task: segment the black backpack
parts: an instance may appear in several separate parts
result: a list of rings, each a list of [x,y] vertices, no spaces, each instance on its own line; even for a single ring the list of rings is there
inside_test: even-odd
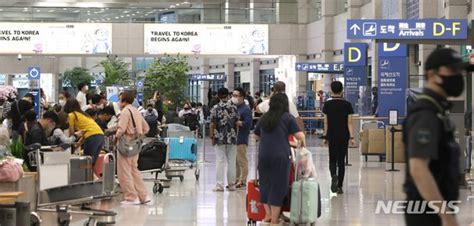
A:
[[[184,125],[189,127],[191,131],[194,131],[199,128],[199,116],[195,114],[186,114],[182,117],[184,118]]]
[[[149,137],[156,137],[158,133],[158,116],[152,113],[149,113],[148,110],[144,118],[150,128],[150,129],[146,136]]]
[[[139,155],[138,164],[138,168],[140,171],[158,169],[162,168],[165,163],[167,154],[167,144],[159,140],[157,140],[149,143],[143,146],[142,150]]]

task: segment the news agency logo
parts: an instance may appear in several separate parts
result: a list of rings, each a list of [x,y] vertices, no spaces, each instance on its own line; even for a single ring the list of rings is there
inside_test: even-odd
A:
[[[396,201],[390,200],[388,201],[378,201],[375,212],[377,214],[431,214],[457,214],[460,212],[460,208],[456,205],[462,204],[460,200],[453,201],[401,201]],[[474,197],[470,198],[474,199]]]

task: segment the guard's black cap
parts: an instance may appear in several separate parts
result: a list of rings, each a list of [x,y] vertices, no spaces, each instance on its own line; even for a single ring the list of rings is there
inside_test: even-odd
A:
[[[425,70],[437,69],[443,66],[459,70],[474,71],[474,65],[472,65],[468,62],[464,62],[459,54],[455,50],[448,48],[441,48],[434,50],[428,57],[425,63]]]

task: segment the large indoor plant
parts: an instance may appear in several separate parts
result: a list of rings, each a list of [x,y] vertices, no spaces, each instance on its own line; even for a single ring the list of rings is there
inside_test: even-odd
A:
[[[69,83],[71,87],[74,91],[76,93],[79,91],[77,86],[81,83],[85,83],[90,84],[90,82],[95,79],[94,78],[90,73],[88,69],[80,67],[75,67],[72,69],[68,70],[64,72],[63,79],[66,83]]]

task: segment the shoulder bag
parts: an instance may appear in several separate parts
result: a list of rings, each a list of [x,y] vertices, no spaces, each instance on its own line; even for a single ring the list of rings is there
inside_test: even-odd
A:
[[[142,138],[138,135],[135,121],[133,115],[132,110],[128,109],[131,115],[131,117],[134,129],[134,139],[128,141],[124,136],[121,137],[118,144],[118,150],[121,155],[127,157],[132,157],[138,155],[141,149],[143,142]]]

